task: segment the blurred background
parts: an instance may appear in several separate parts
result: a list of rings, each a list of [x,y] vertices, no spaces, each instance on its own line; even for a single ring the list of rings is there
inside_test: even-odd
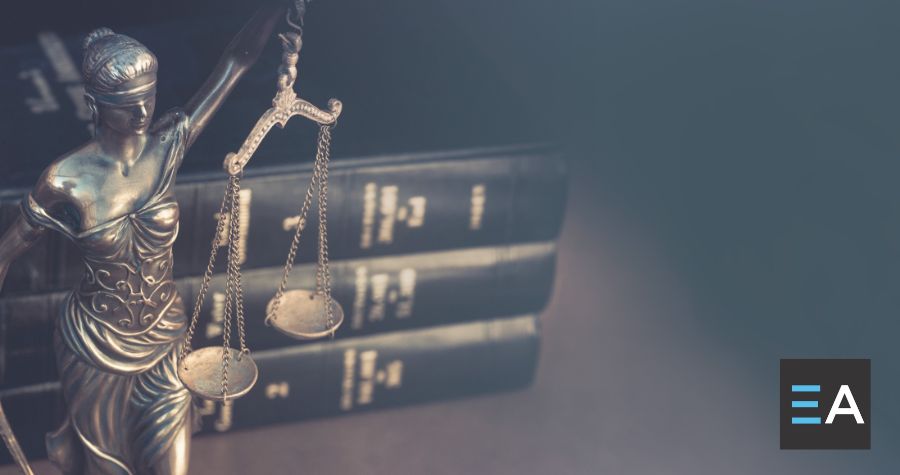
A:
[[[900,192],[897,188],[900,117],[900,68],[894,56],[900,33],[895,25],[900,9],[896,2],[789,1],[422,1],[364,2],[317,0],[310,6],[301,71],[308,71],[311,98],[321,105],[330,95],[344,99],[349,114],[336,135],[335,154],[347,157],[549,141],[563,151],[569,174],[568,200],[559,240],[553,296],[541,317],[541,349],[533,384],[524,390],[343,417],[265,427],[195,440],[191,473],[305,472],[325,473],[895,473],[900,464],[900,412],[894,404],[900,387],[900,319]],[[867,451],[779,451],[778,363],[780,358],[872,358],[872,449]],[[99,24],[137,31],[149,23],[201,24],[220,17],[223,31],[233,31],[251,2],[220,2],[8,2],[0,35],[5,46],[33,43],[37,30],[75,36]],[[204,136],[196,147],[217,157],[240,142],[242,136]],[[49,157],[1,158],[16,165],[24,183]],[[186,97],[162,97],[159,110],[184,101]],[[255,116],[233,126],[246,131]]]

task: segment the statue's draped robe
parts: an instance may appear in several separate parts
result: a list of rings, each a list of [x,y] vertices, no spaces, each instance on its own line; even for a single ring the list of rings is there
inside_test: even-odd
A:
[[[147,202],[134,212],[82,231],[75,231],[72,224],[46,210],[29,195],[23,203],[23,212],[31,224],[59,231],[71,239],[82,252],[86,268],[84,278],[61,308],[55,334],[58,369],[70,425],[83,447],[87,473],[144,473],[169,449],[177,436],[192,420],[191,397],[176,375],[177,354],[186,330],[186,314],[172,277],[172,246],[177,236],[179,211],[173,189],[175,175],[184,154],[188,119],[182,111],[175,110],[162,117],[150,131],[150,140],[156,141],[155,146],[168,148],[159,186]]]

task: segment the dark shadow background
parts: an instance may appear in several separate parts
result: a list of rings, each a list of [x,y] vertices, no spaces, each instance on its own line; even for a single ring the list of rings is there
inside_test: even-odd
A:
[[[305,64],[327,86],[332,80],[341,97],[364,113],[342,133],[351,138],[366,131],[366,142],[350,139],[340,152],[347,155],[525,140],[553,140],[568,153],[572,173],[570,200],[561,241],[556,294],[545,315],[543,352],[535,386],[523,392],[270,428],[196,441],[193,473],[285,472],[285,466],[311,473],[894,473],[900,466],[900,353],[898,349],[900,294],[900,139],[900,69],[898,61],[900,3],[885,1],[663,1],[405,0],[386,2],[318,1],[310,9],[308,34],[322,45]],[[872,358],[872,451],[779,451],[778,446],[778,362],[783,357]],[[96,23],[127,26],[130,21],[205,14],[205,7],[247,9],[247,4],[229,2],[95,2],[109,7]],[[15,2],[3,16],[18,24],[1,30],[4,44],[30,40],[35,20],[58,29],[85,30],[66,20],[88,7]],[[415,103],[379,104],[379,90],[426,89],[416,78],[437,74],[457,78]],[[445,119],[425,124],[415,120],[417,108],[447,107]],[[448,71],[442,53],[459,55],[472,70]],[[353,80],[341,75],[351,54],[356,60]],[[480,71],[489,71],[490,85],[479,84]]]

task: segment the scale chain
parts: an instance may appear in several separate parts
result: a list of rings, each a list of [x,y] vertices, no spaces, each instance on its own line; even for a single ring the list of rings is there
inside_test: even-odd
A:
[[[321,167],[318,185],[319,215],[319,247],[318,266],[322,276],[322,290],[324,294],[328,327],[333,326],[333,314],[329,263],[328,258],[327,225],[328,166],[330,157],[331,135],[331,126],[321,125],[320,132],[319,152]]]
[[[238,330],[240,349],[240,355],[249,354],[249,349],[246,343],[246,335],[245,331],[243,298],[242,275],[240,269],[240,212],[241,212],[239,200],[240,188],[240,175],[237,174],[232,195],[233,207],[232,227],[230,229],[230,240],[233,245],[234,253],[234,258],[229,262],[233,280],[233,286],[235,301],[235,312],[238,326]]]
[[[232,268],[234,236],[233,231],[235,227],[234,215],[236,198],[235,193],[235,176],[229,177],[228,185],[229,206],[228,215],[228,227],[225,283],[223,321],[222,366],[222,370],[221,387],[223,398],[227,400],[228,373],[228,349],[230,344],[231,334],[231,317],[233,310],[233,301],[234,285]]]
[[[238,322],[238,330],[241,340],[241,357],[247,352],[244,336],[242,312],[243,298],[239,259],[240,221],[240,205],[239,201],[240,183],[240,174],[230,176],[229,184],[231,197],[229,227],[229,240],[226,275],[225,309],[223,320],[222,381],[222,392],[223,400],[227,401],[230,354],[231,324],[232,319],[235,314],[241,315]]]
[[[286,289],[289,277],[293,267],[295,258],[298,251],[301,236],[306,224],[313,197],[313,189],[317,186],[317,182],[319,178],[318,163],[318,156],[314,166],[310,184],[307,189],[305,197],[300,210],[299,218],[284,267],[282,279],[274,297],[271,309],[265,320],[266,325],[271,325],[271,320],[276,316]]]
[[[282,279],[274,297],[266,319],[266,324],[270,325],[272,319],[276,317],[286,290],[287,284],[297,253],[302,232],[306,225],[309,212],[314,196],[313,189],[319,206],[318,218],[319,223],[318,250],[316,273],[316,292],[325,298],[327,322],[329,328],[333,323],[333,314],[331,294],[330,273],[328,266],[327,227],[327,170],[330,152],[331,132],[331,126],[321,125],[319,133],[316,156],[311,180],[300,211],[300,215],[285,264]]]
[[[318,204],[318,229],[317,244],[316,279],[315,294],[324,295],[324,280],[322,261],[322,227],[321,212],[322,208],[321,195],[321,189],[323,178],[323,132],[321,128],[318,136],[318,140],[315,164],[315,173],[318,179],[314,186],[315,187],[316,197]]]
[[[244,355],[250,352],[249,348],[246,342],[246,335],[244,314],[242,284],[242,276],[239,272],[236,277],[237,287],[239,291],[237,295],[237,305],[236,312],[237,318],[240,349],[239,358]]]
[[[197,296],[195,302],[190,324],[183,342],[179,356],[179,361],[184,361],[184,358],[192,351],[191,342],[199,320],[199,316],[205,299],[214,270],[218,249],[221,246],[220,237],[224,231],[226,204],[229,200],[231,187],[228,186],[222,201],[218,215],[217,227],[211,243],[211,248],[209,261]]]

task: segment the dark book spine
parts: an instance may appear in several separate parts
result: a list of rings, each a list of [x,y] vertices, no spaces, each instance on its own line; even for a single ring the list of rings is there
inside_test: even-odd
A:
[[[561,160],[554,154],[526,150],[494,155],[466,154],[443,160],[394,161],[390,164],[347,167],[336,161],[330,175],[328,207],[330,256],[335,260],[554,239],[559,231],[564,207],[565,181]],[[283,265],[309,179],[308,173],[286,174],[270,173],[264,176],[244,180],[241,199],[249,211],[240,224],[244,239],[246,269]],[[194,258],[188,269],[193,276],[202,273],[206,266],[209,242],[215,230],[214,215],[218,212],[224,190],[224,181],[196,184],[194,209],[196,214],[186,224],[192,233],[179,251],[188,253]],[[315,260],[316,219],[309,219],[300,246],[299,261],[308,262]],[[309,216],[315,216],[315,207]]]
[[[317,343],[255,353],[254,358],[261,372],[257,384],[247,395],[227,406],[206,403],[201,406],[204,432],[219,432],[424,402],[524,387],[531,383],[537,364],[539,345],[539,321],[534,315],[459,324]],[[62,416],[57,384],[50,383],[0,392],[0,396],[13,427],[27,454],[32,457],[44,457],[43,442],[45,433],[55,428]],[[10,463],[9,455],[4,451],[0,462]]]
[[[348,259],[555,239],[560,228],[565,202],[565,169],[559,156],[538,148],[523,148],[497,152],[474,151],[389,158],[380,160],[336,162],[330,174],[329,219],[329,249],[331,259]],[[309,181],[308,165],[268,169],[244,178],[239,199],[245,207],[239,224],[242,240],[239,252],[245,270],[283,265],[298,218],[297,214]],[[180,233],[174,249],[176,276],[201,275],[205,270],[224,189],[224,180],[204,180],[197,175],[176,187],[181,210]],[[16,261],[2,290],[5,295],[70,287],[83,274],[83,265],[75,247],[53,232],[25,257]],[[300,245],[297,262],[313,262],[318,224],[310,218]],[[19,212],[10,201],[4,205],[7,224]],[[309,215],[316,216],[315,205]]]
[[[552,290],[556,250],[553,242],[405,255],[358,260],[332,261],[333,296],[344,308],[345,320],[335,336],[340,339],[362,335],[540,311],[548,301]],[[12,387],[55,379],[56,374],[51,343],[53,325],[66,293],[0,299],[0,387]],[[265,310],[282,277],[281,267],[244,272],[244,296],[248,344],[252,350],[263,350],[294,345],[296,341],[266,326],[264,322]],[[224,304],[224,276],[216,276],[211,283],[192,346],[221,345]],[[315,288],[315,269],[313,263],[294,267],[287,288]],[[201,278],[188,278],[177,282],[189,315],[201,282]]]

